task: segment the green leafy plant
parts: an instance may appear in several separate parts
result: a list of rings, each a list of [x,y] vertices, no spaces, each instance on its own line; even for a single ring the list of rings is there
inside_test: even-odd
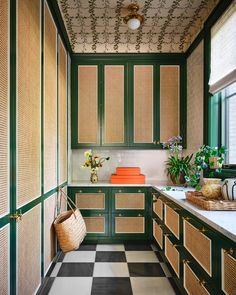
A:
[[[206,146],[208,145],[204,145],[200,147],[200,148],[194,155],[194,159],[192,164],[191,166],[190,173],[186,174],[185,178],[189,186],[196,187],[196,189],[200,189],[199,182],[200,182],[201,172],[205,170],[209,170],[210,172],[208,176],[213,177],[215,173],[219,173],[222,169],[222,165],[224,162],[226,152],[226,148],[222,146],[221,148]],[[217,163],[221,164],[213,171],[210,171],[210,169],[214,166],[214,162],[211,162],[211,158],[217,158]]]
[[[181,143],[182,139],[180,136],[170,138],[167,142],[162,143],[163,147],[164,148],[168,149],[170,154],[168,159],[166,162],[167,174],[171,179],[173,183],[179,183],[184,184],[185,182],[185,175],[189,175],[191,167],[192,154],[185,157],[182,154],[182,152],[183,148]]]

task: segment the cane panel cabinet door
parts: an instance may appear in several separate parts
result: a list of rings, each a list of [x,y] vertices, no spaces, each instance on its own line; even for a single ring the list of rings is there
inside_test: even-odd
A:
[[[120,64],[115,65],[111,64],[107,64],[103,66],[104,78],[104,86],[103,109],[103,113],[102,120],[103,118],[102,146],[122,146],[126,145],[127,139],[127,105],[126,101],[127,85],[125,82],[126,80],[127,72],[126,65]]]

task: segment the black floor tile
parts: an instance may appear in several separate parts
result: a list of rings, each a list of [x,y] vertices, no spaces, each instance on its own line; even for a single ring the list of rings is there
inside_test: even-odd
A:
[[[93,275],[94,263],[62,263],[62,264],[59,271],[57,276],[60,277],[90,277]]]
[[[124,247],[125,245],[125,250],[128,251],[153,251],[150,245],[151,244],[125,244]]]
[[[129,272],[131,277],[165,277],[164,271],[159,263],[128,263]]]
[[[130,280],[129,278],[93,278],[92,290],[91,295],[130,295],[134,294],[132,292]]]
[[[169,281],[171,285],[174,290],[176,295],[181,295],[182,294],[179,290],[174,280],[174,278],[168,278]]]
[[[80,247],[76,250],[79,251],[96,251],[96,246],[98,245],[94,244],[85,244],[83,245],[84,244],[80,245]]]
[[[126,262],[126,259],[125,252],[117,251],[99,251],[95,253],[97,254],[96,255],[95,262]]]
[[[158,252],[160,251],[156,251],[153,253],[155,253],[159,261],[160,262],[164,262],[164,261],[160,253]]]
[[[65,253],[61,252],[60,253],[58,257],[57,262],[62,262],[65,256]]]
[[[55,279],[55,278],[50,277],[46,277],[44,280],[42,287],[40,288],[36,294],[37,295],[45,295],[49,294],[49,292]]]

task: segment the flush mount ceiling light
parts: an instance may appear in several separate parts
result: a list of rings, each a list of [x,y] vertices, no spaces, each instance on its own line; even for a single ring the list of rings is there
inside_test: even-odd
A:
[[[139,5],[133,3],[128,6],[128,10],[131,12],[123,19],[124,23],[126,23],[131,30],[135,30],[139,28],[140,26],[144,21],[144,17],[141,15],[137,13],[139,9]]]

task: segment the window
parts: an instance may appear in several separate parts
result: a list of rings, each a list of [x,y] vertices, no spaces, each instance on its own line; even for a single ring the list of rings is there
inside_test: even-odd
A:
[[[226,146],[228,150],[225,163],[230,168],[236,168],[236,56],[235,52],[236,44],[236,0],[234,0],[226,11],[213,26],[211,29],[211,57],[210,66],[211,70],[209,84],[209,90],[212,95],[209,102],[209,122],[210,126],[209,133],[209,145],[214,146]]]

